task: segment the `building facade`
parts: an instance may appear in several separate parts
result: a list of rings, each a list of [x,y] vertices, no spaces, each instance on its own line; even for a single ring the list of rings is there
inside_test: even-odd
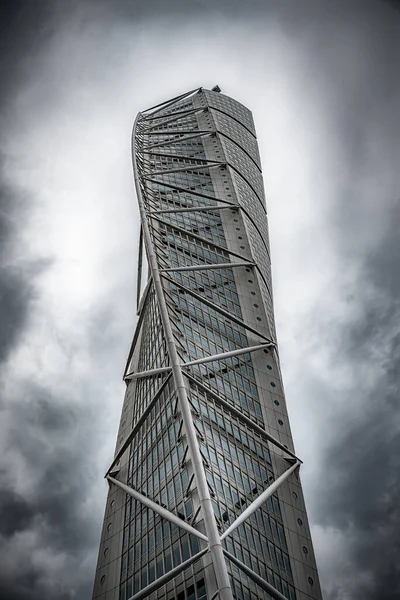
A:
[[[124,376],[126,391],[114,460],[106,473],[109,488],[93,595],[94,600],[162,599],[193,600],[318,599],[322,598],[299,476],[300,460],[294,451],[280,371],[274,320],[267,216],[259,152],[251,112],[240,103],[222,94],[217,86],[213,90],[197,89],[140,113],[134,124],[132,147],[135,180],[141,219],[138,283],[138,320]],[[142,265],[148,265],[146,282],[142,284]]]

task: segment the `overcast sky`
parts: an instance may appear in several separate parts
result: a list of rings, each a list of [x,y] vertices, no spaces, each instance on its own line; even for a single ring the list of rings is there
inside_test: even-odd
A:
[[[90,599],[107,488],[103,475],[112,457],[124,391],[121,378],[134,328],[138,222],[130,155],[130,132],[137,111],[195,87],[220,85],[221,89],[253,110],[262,158],[270,225],[276,319],[285,386],[297,453],[304,461],[302,477],[325,600],[393,600],[400,597],[400,440],[399,382],[400,360],[400,79],[400,12],[398,2],[373,0],[212,0],[17,1],[0,3],[0,143],[0,598],[7,600]]]

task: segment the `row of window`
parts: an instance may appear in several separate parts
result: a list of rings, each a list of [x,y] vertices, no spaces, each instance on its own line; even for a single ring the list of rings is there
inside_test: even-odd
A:
[[[209,311],[203,310],[193,304],[189,305],[193,310],[187,312],[182,310],[182,304],[180,301],[180,321],[176,326],[182,336],[186,336],[189,329],[204,337],[213,341],[225,350],[230,350],[236,347],[243,347],[248,343],[247,338],[243,332],[243,328],[236,326],[234,327],[227,322],[214,316],[215,312],[210,309]],[[243,361],[242,365],[244,370],[247,363]],[[242,370],[243,374],[251,376],[251,372],[244,373]],[[249,369],[253,368],[249,365]]]
[[[264,459],[267,463],[271,464],[270,454],[267,442],[241,421],[235,417],[229,412],[216,405],[213,399],[208,395],[198,386],[191,384],[191,402],[206,422],[212,423],[213,429],[217,428],[235,439],[235,443],[238,442],[259,457]]]
[[[230,578],[234,598],[238,600],[260,600],[261,598],[270,599],[270,596],[260,590],[234,566],[232,564],[231,569],[234,575]],[[286,582],[278,575],[273,573],[272,570],[267,568],[268,569],[261,569],[261,576],[283,594],[288,600],[296,600],[296,595],[294,587]]]
[[[147,528],[143,527],[136,531],[133,545],[129,546],[127,550],[122,553],[121,580],[134,575],[141,573],[141,577],[147,577],[148,583],[152,583],[155,572],[159,577],[190,557],[200,551],[199,540],[196,536],[185,533],[175,525],[165,521],[159,522],[149,521]],[[152,566],[156,567],[156,571],[153,571]],[[128,547],[124,544],[124,550]]]

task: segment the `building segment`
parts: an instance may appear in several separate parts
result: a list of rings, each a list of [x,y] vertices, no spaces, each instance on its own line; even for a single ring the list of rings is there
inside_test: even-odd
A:
[[[302,600],[322,598],[299,476],[300,461],[293,447],[279,363],[274,320],[267,216],[261,165],[253,119],[250,110],[222,93],[217,85],[213,90],[197,89],[138,114],[134,125],[132,143],[134,173],[141,220],[138,285],[138,321],[124,375],[126,392],[114,459],[106,474],[109,488],[93,596],[94,600],[137,600],[145,598],[169,600],[252,599]],[[141,289],[143,262],[148,265],[147,284]]]

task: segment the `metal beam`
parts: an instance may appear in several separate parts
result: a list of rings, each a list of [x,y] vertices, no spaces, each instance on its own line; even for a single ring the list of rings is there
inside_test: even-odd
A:
[[[234,406],[222,398],[214,391],[203,383],[197,380],[194,376],[187,372],[187,377],[197,386],[201,388],[207,394],[211,395],[220,406],[232,414],[254,431],[266,440],[274,445],[301,464],[302,462],[292,451],[287,448],[278,440],[244,414]]]
[[[178,225],[174,223],[170,222],[166,222],[154,215],[151,215],[151,219],[155,220],[164,225],[172,228],[194,239],[198,240],[202,243],[217,249],[226,254],[234,256],[244,261],[249,261],[249,258],[238,253],[232,251],[227,248],[220,245],[191,231],[189,231]]]
[[[232,321],[241,326],[245,329],[249,331],[258,337],[265,339],[269,344],[271,341],[268,337],[258,331],[247,324],[241,319],[230,313],[219,306],[210,301],[206,298],[195,292],[189,288],[185,286],[176,280],[172,279],[166,274],[161,274],[166,280],[180,288],[184,290],[190,295],[197,299],[204,304],[210,308],[223,315],[227,320]]]
[[[155,175],[172,174],[170,173],[182,172],[190,170],[196,170],[196,171],[218,166],[226,163],[221,163],[216,161],[210,162],[206,164],[199,164],[195,163],[183,165],[180,167],[175,169],[171,169],[158,171],[151,171],[150,175],[154,176]],[[191,159],[194,160],[196,159]]]
[[[106,479],[113,483],[129,495],[158,514],[164,519],[169,521],[189,533],[198,537],[204,541],[208,541],[207,536],[194,528],[185,521],[181,519],[176,515],[130,487],[116,479],[108,475]]]
[[[169,140],[165,140],[161,142],[148,146],[144,146],[143,149],[144,152],[149,150],[153,148],[160,147],[167,145],[174,145],[182,141],[194,139],[205,136],[209,135],[213,135],[214,131],[206,131],[192,130],[197,132],[195,135],[188,135],[185,137],[180,136],[176,136]]]
[[[163,269],[160,270],[161,273],[173,272],[194,271],[220,269],[235,267],[246,267],[248,266],[253,267],[255,263],[247,261],[245,262],[217,263],[209,264],[204,264],[188,265],[180,267],[175,267]]]
[[[242,210],[243,212],[251,222],[258,232],[261,240],[264,244],[269,258],[270,258],[269,249],[264,239],[259,230],[257,225],[244,207],[240,204],[230,204],[231,209]],[[214,200],[214,198],[210,196],[206,196],[199,193],[194,192],[186,188],[178,188],[172,185],[166,184],[149,179],[148,180],[152,182],[160,184],[173,189],[178,189],[179,191],[186,192],[201,197],[209,198]],[[263,281],[265,285],[271,299],[272,299],[272,294],[270,289],[269,284],[264,275],[262,271],[256,263],[255,265],[256,269]],[[162,214],[162,212],[152,211],[147,214],[153,215],[157,214]],[[268,324],[268,328],[271,332],[271,327],[269,322],[268,311],[266,314]],[[240,256],[238,254],[228,251],[231,255]],[[265,212],[265,207],[261,201],[261,205]],[[224,200],[218,199],[219,202],[225,202]],[[171,212],[179,212],[175,211],[171,210]],[[259,200],[258,195],[257,198]]]
[[[194,189],[186,188],[167,182],[156,180],[148,176],[142,177],[147,181],[151,182],[164,187],[181,192],[187,193],[194,196],[211,200],[217,202],[221,202],[231,206],[232,202],[227,200],[206,194],[203,193],[198,190]],[[234,206],[239,206],[238,204]]]
[[[212,355],[208,356],[188,362],[182,364],[182,367],[190,367],[195,365],[202,364],[209,362],[224,360],[228,358],[240,355],[247,353],[250,353],[273,346],[273,343],[267,343],[248,347],[241,348],[234,350]]]
[[[159,135],[173,135],[181,133],[184,134],[191,134],[195,131],[198,131],[198,133],[203,134],[213,134],[216,132],[213,130],[195,130],[191,129],[185,130],[177,129],[175,130],[170,130],[150,131],[146,131],[145,134],[146,136]]]
[[[146,135],[146,129],[151,130],[155,128],[164,126],[181,119],[194,113],[204,111],[203,107],[198,107],[188,111],[184,114],[183,110],[177,117],[171,118],[174,114],[174,113],[167,114],[162,116],[167,118],[167,120],[157,123],[153,125],[147,125],[146,123],[146,128],[144,129],[143,134]],[[145,121],[150,121],[155,120],[150,118]]]
[[[258,226],[253,219],[246,209],[242,204],[229,202],[221,198],[216,198],[212,196],[206,195],[198,191],[192,190],[189,188],[185,188],[164,182],[159,181],[146,177],[146,180],[159,185],[176,190],[180,192],[185,192],[195,196],[210,199],[215,201],[227,203],[225,204],[233,209],[244,211],[243,212],[251,222],[255,228],[256,228],[265,247],[269,258],[270,258],[270,254],[268,246],[259,230]],[[257,195],[257,199],[260,203],[261,207],[266,215],[266,210],[265,205],[261,202]],[[267,286],[268,290],[271,295],[267,282],[265,282]],[[161,215],[161,211],[157,211]],[[237,193],[238,197],[241,196]],[[212,210],[210,206],[210,210]]]
[[[118,461],[122,456],[129,446],[133,440],[138,431],[145,421],[162,393],[168,381],[169,381],[170,376],[169,374],[154,395],[152,399],[131,431],[122,446],[118,452],[115,456],[109,468],[106,473],[105,478],[110,473]]]
[[[300,463],[296,462],[278,478],[252,502],[222,534],[220,539],[223,540],[228,536],[259,508],[263,505],[269,497],[273,495],[282,484],[300,465]]]
[[[151,119],[153,115],[183,99],[189,96],[198,92],[203,88],[199,87],[183,94],[177,96],[171,99],[158,104],[151,107],[139,113],[143,120]],[[147,115],[143,114],[148,112],[153,111],[151,114]]]
[[[143,247],[143,236],[142,225],[140,228],[139,240],[138,263],[137,289],[137,304],[136,302],[137,311],[137,313],[139,309],[140,297],[141,286],[142,272]]]
[[[141,329],[145,312],[143,309],[148,296],[151,285],[151,277],[147,283],[141,300],[139,306],[138,315],[138,319],[136,324],[134,333],[128,356],[124,372],[123,379],[125,379],[126,373],[129,367],[137,342],[139,338],[139,334]]]
[[[180,364],[181,368],[185,368],[204,363],[217,361],[236,356],[256,351],[262,349],[276,346],[273,342],[241,348],[217,354],[207,356],[188,362]],[[130,373],[123,378],[126,380],[135,380],[140,378],[158,375],[171,370],[171,365],[142,372]]]
[[[233,600],[233,596],[226,564],[215,518],[211,496],[209,491],[204,467],[194,425],[184,377],[176,347],[174,336],[169,316],[156,254],[153,245],[148,221],[141,192],[141,178],[144,174],[139,172],[139,166],[136,159],[136,153],[133,151],[133,169],[140,213],[150,269],[152,273],[154,285],[168,352],[170,359],[175,386],[175,390],[188,445],[197,487],[198,495],[210,550],[211,557],[216,577],[216,582],[220,592],[221,600]],[[135,136],[137,126],[141,118],[140,112],[135,121],[133,129],[133,136]]]
[[[135,372],[137,373],[132,372],[128,374],[124,377],[124,379],[135,380],[140,378],[154,376],[159,375],[166,372],[171,371],[172,367],[170,366],[164,366],[166,367],[162,367],[145,371],[141,372]]]
[[[151,275],[147,281],[147,282],[141,298],[139,304],[137,315],[138,316],[140,316],[150,288],[151,286],[152,280]]]
[[[268,256],[269,258],[269,250],[259,230],[257,225],[241,204],[235,204],[234,207],[238,210],[242,210],[250,220],[259,233],[260,237],[266,248]],[[204,243],[204,238],[186,230],[185,229],[171,223],[168,223],[168,225],[186,234],[190,233],[191,237],[198,239]],[[256,263],[255,265],[256,269],[263,281],[271,299],[272,299],[272,294],[270,290],[269,285],[262,271]],[[232,255],[243,259],[245,257],[220,246],[216,244],[212,244],[216,247]],[[149,213],[152,218],[157,219],[160,223],[167,224],[167,223],[153,215],[157,214],[154,210]],[[266,311],[266,315],[269,331],[272,331],[269,320],[268,311]],[[181,191],[193,194],[194,193],[186,188],[180,188]],[[166,185],[175,189],[179,189],[175,187]],[[163,185],[161,182],[153,182],[154,183],[159,183]],[[221,202],[221,199],[217,200]],[[256,197],[260,200],[258,196]]]
[[[210,159],[205,159],[194,156],[193,157],[186,155],[179,155],[171,153],[169,153],[153,152],[148,150],[144,150],[143,153],[145,155],[156,156],[174,159],[175,158],[186,160],[194,160],[198,161],[203,164],[214,163],[215,161],[216,160]]]
[[[275,600],[288,600],[285,596],[274,587],[248,567],[233,555],[224,549],[224,554],[228,559],[231,562],[237,566],[241,570],[261,588],[265,591]]]
[[[199,110],[204,110],[204,108],[194,107],[196,108],[191,108],[189,109],[171,112],[172,113],[163,114],[156,116],[149,115],[149,116],[150,117],[146,118],[146,122],[148,121],[152,121],[157,119],[161,119],[167,117],[173,117],[171,116],[190,114],[194,112],[194,110],[198,111]]]
[[[165,209],[154,211],[148,211],[147,214],[150,215],[155,215],[173,213],[198,212],[209,212],[221,210],[226,209],[239,210],[239,206],[234,204],[226,204],[220,205],[218,204],[214,206],[210,205],[204,206],[193,206],[182,208],[177,208]]]
[[[209,552],[209,548],[205,548],[176,567],[175,567],[153,582],[147,586],[127,600],[141,600],[147,597],[161,587],[173,579],[179,574],[198,560],[208,552]]]

